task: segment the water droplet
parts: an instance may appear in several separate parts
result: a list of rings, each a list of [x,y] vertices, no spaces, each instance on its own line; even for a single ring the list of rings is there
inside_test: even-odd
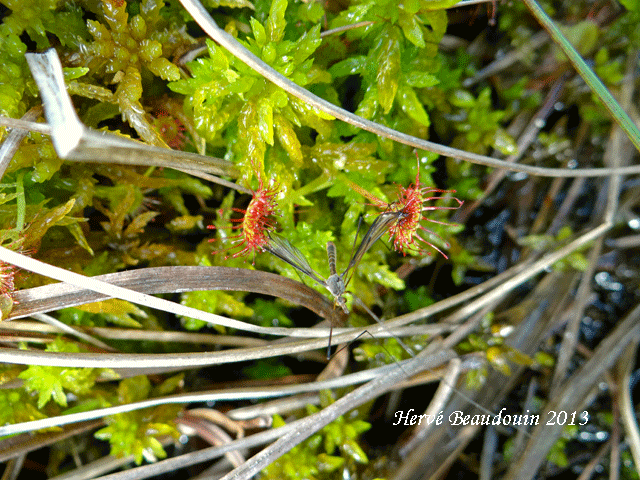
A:
[[[640,219],[638,218],[633,218],[628,221],[628,225],[631,229],[636,230],[640,229]]]
[[[526,179],[527,177],[528,179],[528,174],[524,172],[513,172],[509,175],[512,182],[513,181],[521,181]]]
[[[613,280],[612,276],[607,272],[598,272],[594,278],[596,283],[601,287],[606,290],[613,291],[620,291],[623,289],[623,285],[619,282]]]
[[[546,124],[546,121],[543,119],[539,118],[534,121],[534,126],[539,129],[543,129]]]

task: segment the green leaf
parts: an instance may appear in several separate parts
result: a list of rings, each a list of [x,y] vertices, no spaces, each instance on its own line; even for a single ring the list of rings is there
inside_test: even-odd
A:
[[[438,9],[426,13],[421,16],[425,23],[431,27],[426,29],[425,30],[425,40],[427,43],[427,49],[432,56],[435,56],[437,52],[437,46],[442,39],[447,29],[448,21],[447,13],[445,9]]]
[[[273,114],[273,108],[269,99],[262,98],[258,106],[258,111],[257,111],[259,122],[259,129],[262,140],[270,145],[274,145],[274,136],[273,127],[274,123]]]
[[[282,364],[278,359],[259,360],[250,366],[242,369],[243,374],[252,379],[259,380],[271,380],[292,375],[291,369]]]
[[[407,85],[418,88],[426,88],[434,86],[438,84],[439,80],[436,76],[424,71],[416,71],[414,70],[405,75],[404,79]]]
[[[450,98],[450,102],[455,106],[462,108],[472,108],[475,104],[476,100],[471,93],[465,90],[457,90],[452,93]]]
[[[640,0],[620,0],[620,3],[628,10],[637,12],[640,11]]]
[[[425,11],[436,10],[444,10],[450,8],[460,2],[456,0],[420,0],[421,10],[427,10]]]
[[[33,404],[33,396],[20,389],[0,389],[0,421],[2,425],[12,424],[48,418]]]
[[[168,395],[183,387],[184,381],[184,373],[181,373],[170,377],[165,380],[159,385],[153,388],[153,396],[163,396]]]
[[[323,17],[325,14],[325,12],[321,2],[302,2],[299,7],[298,12],[298,16],[303,20],[305,20],[311,23],[318,23]]]
[[[500,151],[505,156],[509,155],[513,155],[517,153],[517,145],[515,141],[512,136],[507,133],[504,129],[500,128],[497,130],[494,138],[493,147]]]
[[[406,38],[413,44],[420,48],[426,47],[421,23],[416,15],[407,12],[401,9],[399,13],[398,22]]]
[[[316,50],[321,45],[322,41],[320,37],[320,24],[317,24],[308,31],[307,31],[300,37],[296,43],[296,47],[294,52],[293,61],[294,64],[298,65],[309,58]]]
[[[597,44],[600,36],[600,30],[597,24],[590,20],[584,20],[574,25],[566,26],[561,25],[558,27],[568,40],[582,56],[586,56],[590,55]],[[567,57],[560,51],[559,47],[555,47],[555,56],[560,61],[567,61]]]
[[[431,297],[425,285],[421,285],[417,290],[411,290],[407,289],[403,295],[404,299],[407,304],[409,311],[413,311],[429,306],[435,302]]]
[[[335,77],[342,77],[357,74],[361,74],[365,71],[368,61],[366,56],[352,56],[331,66],[329,73]]]
[[[385,114],[389,112],[393,104],[398,88],[398,82],[399,78],[401,57],[400,52],[400,44],[396,28],[391,27],[387,27],[381,36],[375,59],[377,66],[376,80],[378,92],[378,101]]]
[[[90,392],[103,369],[85,368],[51,367],[35,365],[31,365],[18,376],[24,380],[24,387],[27,391],[36,392],[38,396],[38,408],[41,409],[52,399],[61,406],[67,407],[66,390],[77,395],[84,395]],[[77,345],[58,338],[46,347],[45,351],[52,352],[65,352],[76,353],[84,351]]]
[[[274,120],[278,141],[286,151],[294,165],[299,168],[303,166],[303,156],[300,142],[295,132],[291,123],[283,115],[275,115]]]
[[[179,68],[167,59],[162,57],[155,59],[147,65],[148,69],[157,76],[167,81],[178,81],[181,77]]]
[[[216,45],[214,41],[208,38],[205,39],[209,54],[208,65],[214,70],[222,72],[226,72],[229,68],[229,62],[224,49],[223,49]],[[195,63],[195,65],[202,64],[203,62],[199,63]]]
[[[74,68],[66,67],[63,70],[65,81],[66,82],[76,79],[85,75],[91,70],[85,67],[78,67]]]
[[[204,0],[202,3],[206,5],[211,9],[214,9],[219,7],[240,8],[246,8],[255,9],[254,5],[248,0]]]
[[[256,44],[260,47],[264,47],[267,42],[267,38],[266,31],[263,25],[259,21],[252,17],[250,20],[250,23]]]
[[[368,464],[368,459],[365,453],[355,440],[351,439],[346,439],[340,446],[341,450],[353,460],[358,463],[364,464]]]
[[[98,431],[94,434],[96,438],[109,442],[111,446],[111,454],[117,457],[133,455],[137,464],[142,463],[143,457],[150,461],[166,457],[165,453],[156,437],[170,435],[177,439],[180,435],[174,423],[175,418],[182,408],[178,405],[163,405],[159,406],[115,415],[107,418],[108,426]],[[120,404],[126,404],[147,399],[151,391],[151,384],[146,376],[130,377],[121,381],[117,391]],[[172,386],[175,383],[170,379]]]
[[[281,41],[284,36],[284,31],[286,26],[285,15],[286,9],[288,4],[288,0],[273,0],[270,9],[266,27],[268,41],[277,42]]]
[[[74,307],[80,310],[90,313],[103,315],[104,320],[111,323],[125,327],[132,328],[140,328],[143,326],[131,316],[134,315],[143,318],[147,318],[146,312],[135,305],[123,300],[115,299],[106,300]]]
[[[186,292],[181,294],[181,304],[190,307],[198,309],[206,312],[241,317],[249,317],[253,315],[253,310],[240,300],[230,293],[219,291],[200,291],[196,292]],[[186,317],[181,317],[182,321],[185,322],[185,327],[191,330],[197,330],[205,326],[211,326],[219,331],[224,331],[224,327],[215,326],[199,320]]]
[[[426,127],[430,127],[430,122],[429,117],[422,104],[412,88],[407,86],[400,87],[398,94],[398,100],[402,109],[408,116]]]

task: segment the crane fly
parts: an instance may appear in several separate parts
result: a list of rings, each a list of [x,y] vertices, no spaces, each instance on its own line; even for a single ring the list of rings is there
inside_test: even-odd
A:
[[[325,278],[313,269],[300,250],[284,238],[273,232],[268,232],[269,240],[264,249],[293,267],[300,273],[308,277],[329,291],[333,297],[335,305],[340,307],[345,314],[349,314],[344,295],[355,269],[368,249],[384,234],[390,225],[402,218],[403,212],[388,211],[379,215],[363,237],[358,247],[353,254],[345,270],[341,274],[337,273],[336,261],[337,253],[335,244],[330,241],[326,245],[330,276]],[[330,330],[328,351],[330,351],[333,325],[331,325]]]

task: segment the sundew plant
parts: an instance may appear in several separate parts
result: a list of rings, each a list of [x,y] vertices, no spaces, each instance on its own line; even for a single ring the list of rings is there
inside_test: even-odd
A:
[[[527,479],[589,469],[585,451],[605,459],[600,439],[608,438],[613,452],[602,467],[634,479],[640,466],[640,440],[631,394],[640,316],[636,249],[640,224],[637,114],[640,2],[633,0],[602,2],[485,2],[445,0],[386,1],[188,0],[0,0],[0,341],[0,452],[7,478],[36,478],[35,465],[50,478],[68,472],[78,476],[108,462],[114,478],[204,474],[246,479],[429,478],[480,474],[483,478]],[[525,411],[539,422],[510,422]],[[46,447],[47,464],[35,451]]]

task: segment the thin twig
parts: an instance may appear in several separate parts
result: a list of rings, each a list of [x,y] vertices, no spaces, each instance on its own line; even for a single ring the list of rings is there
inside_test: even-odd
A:
[[[590,88],[592,92],[600,98],[606,108],[617,124],[625,133],[638,150],[640,150],[640,132],[638,128],[616,101],[608,90],[567,39],[535,0],[524,0],[524,2],[533,15],[551,37],[554,42],[563,52]]]
[[[629,344],[638,342],[640,335],[640,305],[636,305],[614,329],[598,346],[592,358],[587,361],[571,378],[562,385],[562,390],[545,408],[545,412],[573,411],[578,410],[584,402],[588,392],[601,375],[613,365]],[[564,426],[560,421],[552,425],[547,425],[549,418],[548,412],[533,431],[526,448],[527,454],[519,457],[515,462],[511,463],[509,470],[505,476],[505,480],[532,480],[550,449],[562,433]]]
[[[494,75],[510,66],[516,62],[526,57],[533,52],[549,41],[549,35],[544,31],[540,31],[533,35],[522,46],[507,53],[503,56],[487,65],[476,73],[473,77],[465,79],[462,83],[463,87],[468,88],[488,77]]]
[[[363,21],[354,24],[346,25],[328,30],[323,31],[320,35],[321,39],[331,35],[355,29],[360,28],[374,24],[376,22],[370,21]]]
[[[236,166],[227,161],[185,152],[176,152],[170,149],[146,145],[128,139],[104,132],[96,132],[85,127],[81,122],[77,115],[65,86],[61,64],[56,51],[52,48],[43,53],[37,54],[27,53],[25,56],[35,80],[39,87],[44,106],[46,118],[51,128],[52,142],[57,154],[64,159],[87,162],[104,162],[134,165],[151,165],[164,166],[179,170],[201,170],[219,175],[237,177],[239,173]],[[249,190],[226,180],[211,176],[211,180],[222,185],[250,194]]]
[[[116,351],[115,349],[85,333],[78,330],[48,315],[40,313],[36,313],[31,315],[34,319],[38,320],[73,336],[75,336],[89,343],[107,351]]]
[[[450,351],[443,351],[426,358],[421,354],[404,364],[402,369],[394,368],[387,376],[377,378],[341,398],[321,411],[302,419],[299,427],[294,431],[286,433],[275,442],[250,459],[244,464],[227,475],[221,480],[247,480],[278,458],[340,416],[360,405],[378,396],[403,378],[406,371],[410,374],[416,373],[421,370],[433,368],[455,357],[454,353]]]
[[[38,420],[8,425],[0,426],[0,436],[32,431],[75,423],[166,404],[184,404],[200,402],[212,402],[275,398],[310,392],[316,392],[323,389],[342,388],[388,375],[395,370],[400,370],[397,363],[343,376],[333,379],[303,384],[287,385],[279,385],[275,387],[225,389],[221,391],[214,391],[166,396],[123,405],[70,414]],[[402,366],[410,361],[398,362]]]
[[[392,140],[420,149],[433,152],[443,156],[471,162],[482,165],[514,171],[522,171],[533,175],[554,177],[559,176],[567,177],[588,176],[605,176],[611,173],[604,174],[602,169],[594,168],[579,169],[547,168],[524,165],[516,165],[493,158],[464,151],[424,140],[398,131],[365,119],[332,104],[299,86],[277,72],[273,68],[251,53],[234,38],[218,26],[203,6],[196,0],[180,0],[183,6],[203,30],[215,41],[262,76],[312,107],[354,126]],[[629,174],[633,171],[640,171],[640,166],[634,166],[614,171],[619,174]]]
[[[636,467],[636,471],[640,471],[640,431],[632,397],[632,390],[631,373],[635,365],[638,342],[630,344],[618,365],[618,372],[620,372],[620,406],[621,420],[625,429],[633,460]]]
[[[0,178],[1,180],[12,159],[19,147],[22,141],[26,136],[28,132],[24,130],[13,130],[7,137],[0,147]],[[35,106],[25,113],[21,120],[28,122],[35,121],[42,113],[42,106]]]

